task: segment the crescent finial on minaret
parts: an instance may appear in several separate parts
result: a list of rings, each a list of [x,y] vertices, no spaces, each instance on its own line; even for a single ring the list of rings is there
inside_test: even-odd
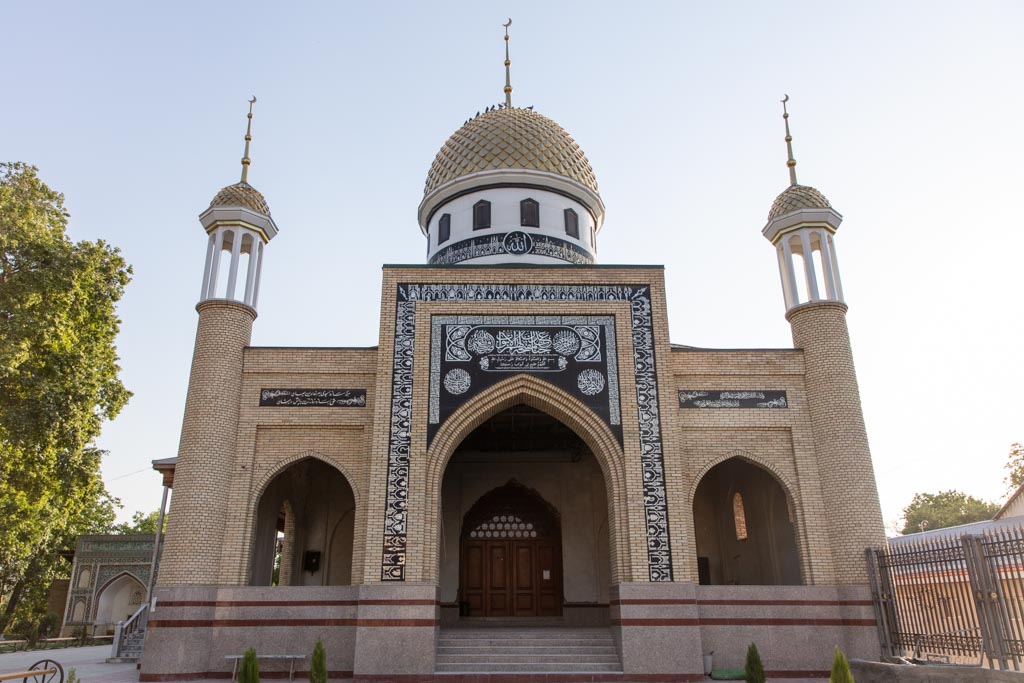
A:
[[[792,144],[792,135],[791,137],[788,121],[789,115],[785,104],[790,100],[788,94],[784,94],[784,99],[781,101],[783,105],[784,113],[783,117],[785,122],[786,135],[785,140],[787,144],[788,158],[787,165],[789,170],[791,186],[798,185],[795,170],[796,162],[794,158]]]
[[[241,182],[247,183],[247,178],[248,170],[251,160],[249,156],[250,148],[250,144],[252,139],[251,130],[251,124],[253,116],[253,106],[257,100],[255,94],[249,101],[249,107],[247,129],[245,137],[245,145],[243,157],[241,161],[242,165]]]
[[[505,99],[505,108],[511,108],[511,94],[513,89],[510,82],[510,65],[511,63],[509,53],[509,35],[508,30],[512,23],[512,19],[510,17],[507,23],[503,24],[505,31],[505,59],[506,83],[504,87]]]

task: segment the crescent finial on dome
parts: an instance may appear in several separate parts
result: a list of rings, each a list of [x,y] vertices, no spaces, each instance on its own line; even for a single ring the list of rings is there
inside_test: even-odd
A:
[[[510,64],[511,64],[509,52],[509,35],[508,30],[512,23],[512,19],[510,17],[507,23],[503,24],[505,31],[505,61],[504,61],[506,77],[506,83],[504,87],[505,99],[505,104],[506,108],[512,108],[511,95],[513,89],[510,82]]]
[[[787,93],[782,101],[784,112],[783,118],[784,118],[786,134],[785,140],[787,144],[788,158],[787,165],[789,169],[791,187],[798,185],[795,168],[797,163],[794,158],[792,144],[792,138],[789,127],[788,121],[789,115],[785,104],[790,100]]]

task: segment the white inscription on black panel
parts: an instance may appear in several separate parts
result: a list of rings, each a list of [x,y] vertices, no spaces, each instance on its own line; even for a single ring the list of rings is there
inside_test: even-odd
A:
[[[520,230],[507,233],[497,233],[480,237],[475,237],[457,242],[438,250],[428,262],[432,265],[450,265],[470,259],[494,255],[522,256],[531,254],[555,258],[574,264],[590,264],[594,262],[593,256],[580,246],[568,241],[542,234],[530,234]]]
[[[381,581],[405,581],[407,544],[413,402],[417,302],[567,302],[623,302],[629,305],[638,431],[649,579],[653,582],[673,582],[667,491],[665,479],[651,294],[649,285],[509,284],[485,283],[399,283],[395,312],[384,537],[382,542]],[[575,375],[576,389],[608,396],[609,416],[619,414],[617,378],[617,368],[613,370],[614,352],[590,367],[574,352],[558,354],[582,365]],[[564,317],[557,321],[539,320],[528,321],[504,320],[505,327],[520,325],[567,327],[601,325],[605,341],[597,346],[603,354],[616,348],[613,325],[600,323],[595,315],[577,323]],[[483,374],[474,375],[468,369],[470,363],[491,351],[470,350],[470,361],[460,367],[467,372],[451,374],[448,384],[455,391],[468,391]],[[440,393],[440,331],[437,344],[431,346],[431,367],[439,370],[430,380]],[[600,371],[607,386],[598,390],[600,382],[584,369]],[[490,340],[482,336],[473,342],[475,349],[487,349]],[[573,342],[563,335],[560,347],[568,352]],[[547,348],[539,337],[528,343]],[[558,351],[555,338],[551,337],[551,349]],[[449,324],[486,324],[453,322]]]
[[[261,390],[259,406],[264,407],[366,407],[366,389],[300,389],[266,388]]]
[[[732,408],[755,409],[771,409],[788,408],[786,391],[780,390],[679,390],[679,404],[681,408]]]
[[[428,445],[446,419],[468,399],[512,374],[525,373],[538,376],[565,390],[578,398],[604,420],[622,443],[620,406],[614,320],[613,316],[431,316],[431,374],[428,422]]]

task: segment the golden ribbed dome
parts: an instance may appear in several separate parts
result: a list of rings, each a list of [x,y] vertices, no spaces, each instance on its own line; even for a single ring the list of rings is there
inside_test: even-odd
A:
[[[823,194],[813,187],[800,185],[791,185],[776,198],[771,207],[768,218],[769,221],[781,216],[800,209],[826,209],[832,207]]]
[[[228,186],[219,191],[210,203],[210,207],[242,207],[270,217],[270,209],[262,194],[246,182],[240,182],[233,185]]]
[[[432,164],[427,176],[424,194],[460,177],[481,171],[504,169],[528,169],[554,173],[574,180],[597,192],[597,181],[590,163],[577,143],[562,127],[552,120],[530,109],[518,108],[496,108],[470,120],[452,135],[443,145]]]

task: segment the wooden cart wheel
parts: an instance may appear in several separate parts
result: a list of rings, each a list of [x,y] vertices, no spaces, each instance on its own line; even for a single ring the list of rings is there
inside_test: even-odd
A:
[[[64,670],[60,663],[54,660],[45,659],[35,663],[27,670],[32,671],[36,671],[57,670],[52,673],[38,675],[24,678],[22,683],[29,683],[31,677],[33,683],[64,683]]]

